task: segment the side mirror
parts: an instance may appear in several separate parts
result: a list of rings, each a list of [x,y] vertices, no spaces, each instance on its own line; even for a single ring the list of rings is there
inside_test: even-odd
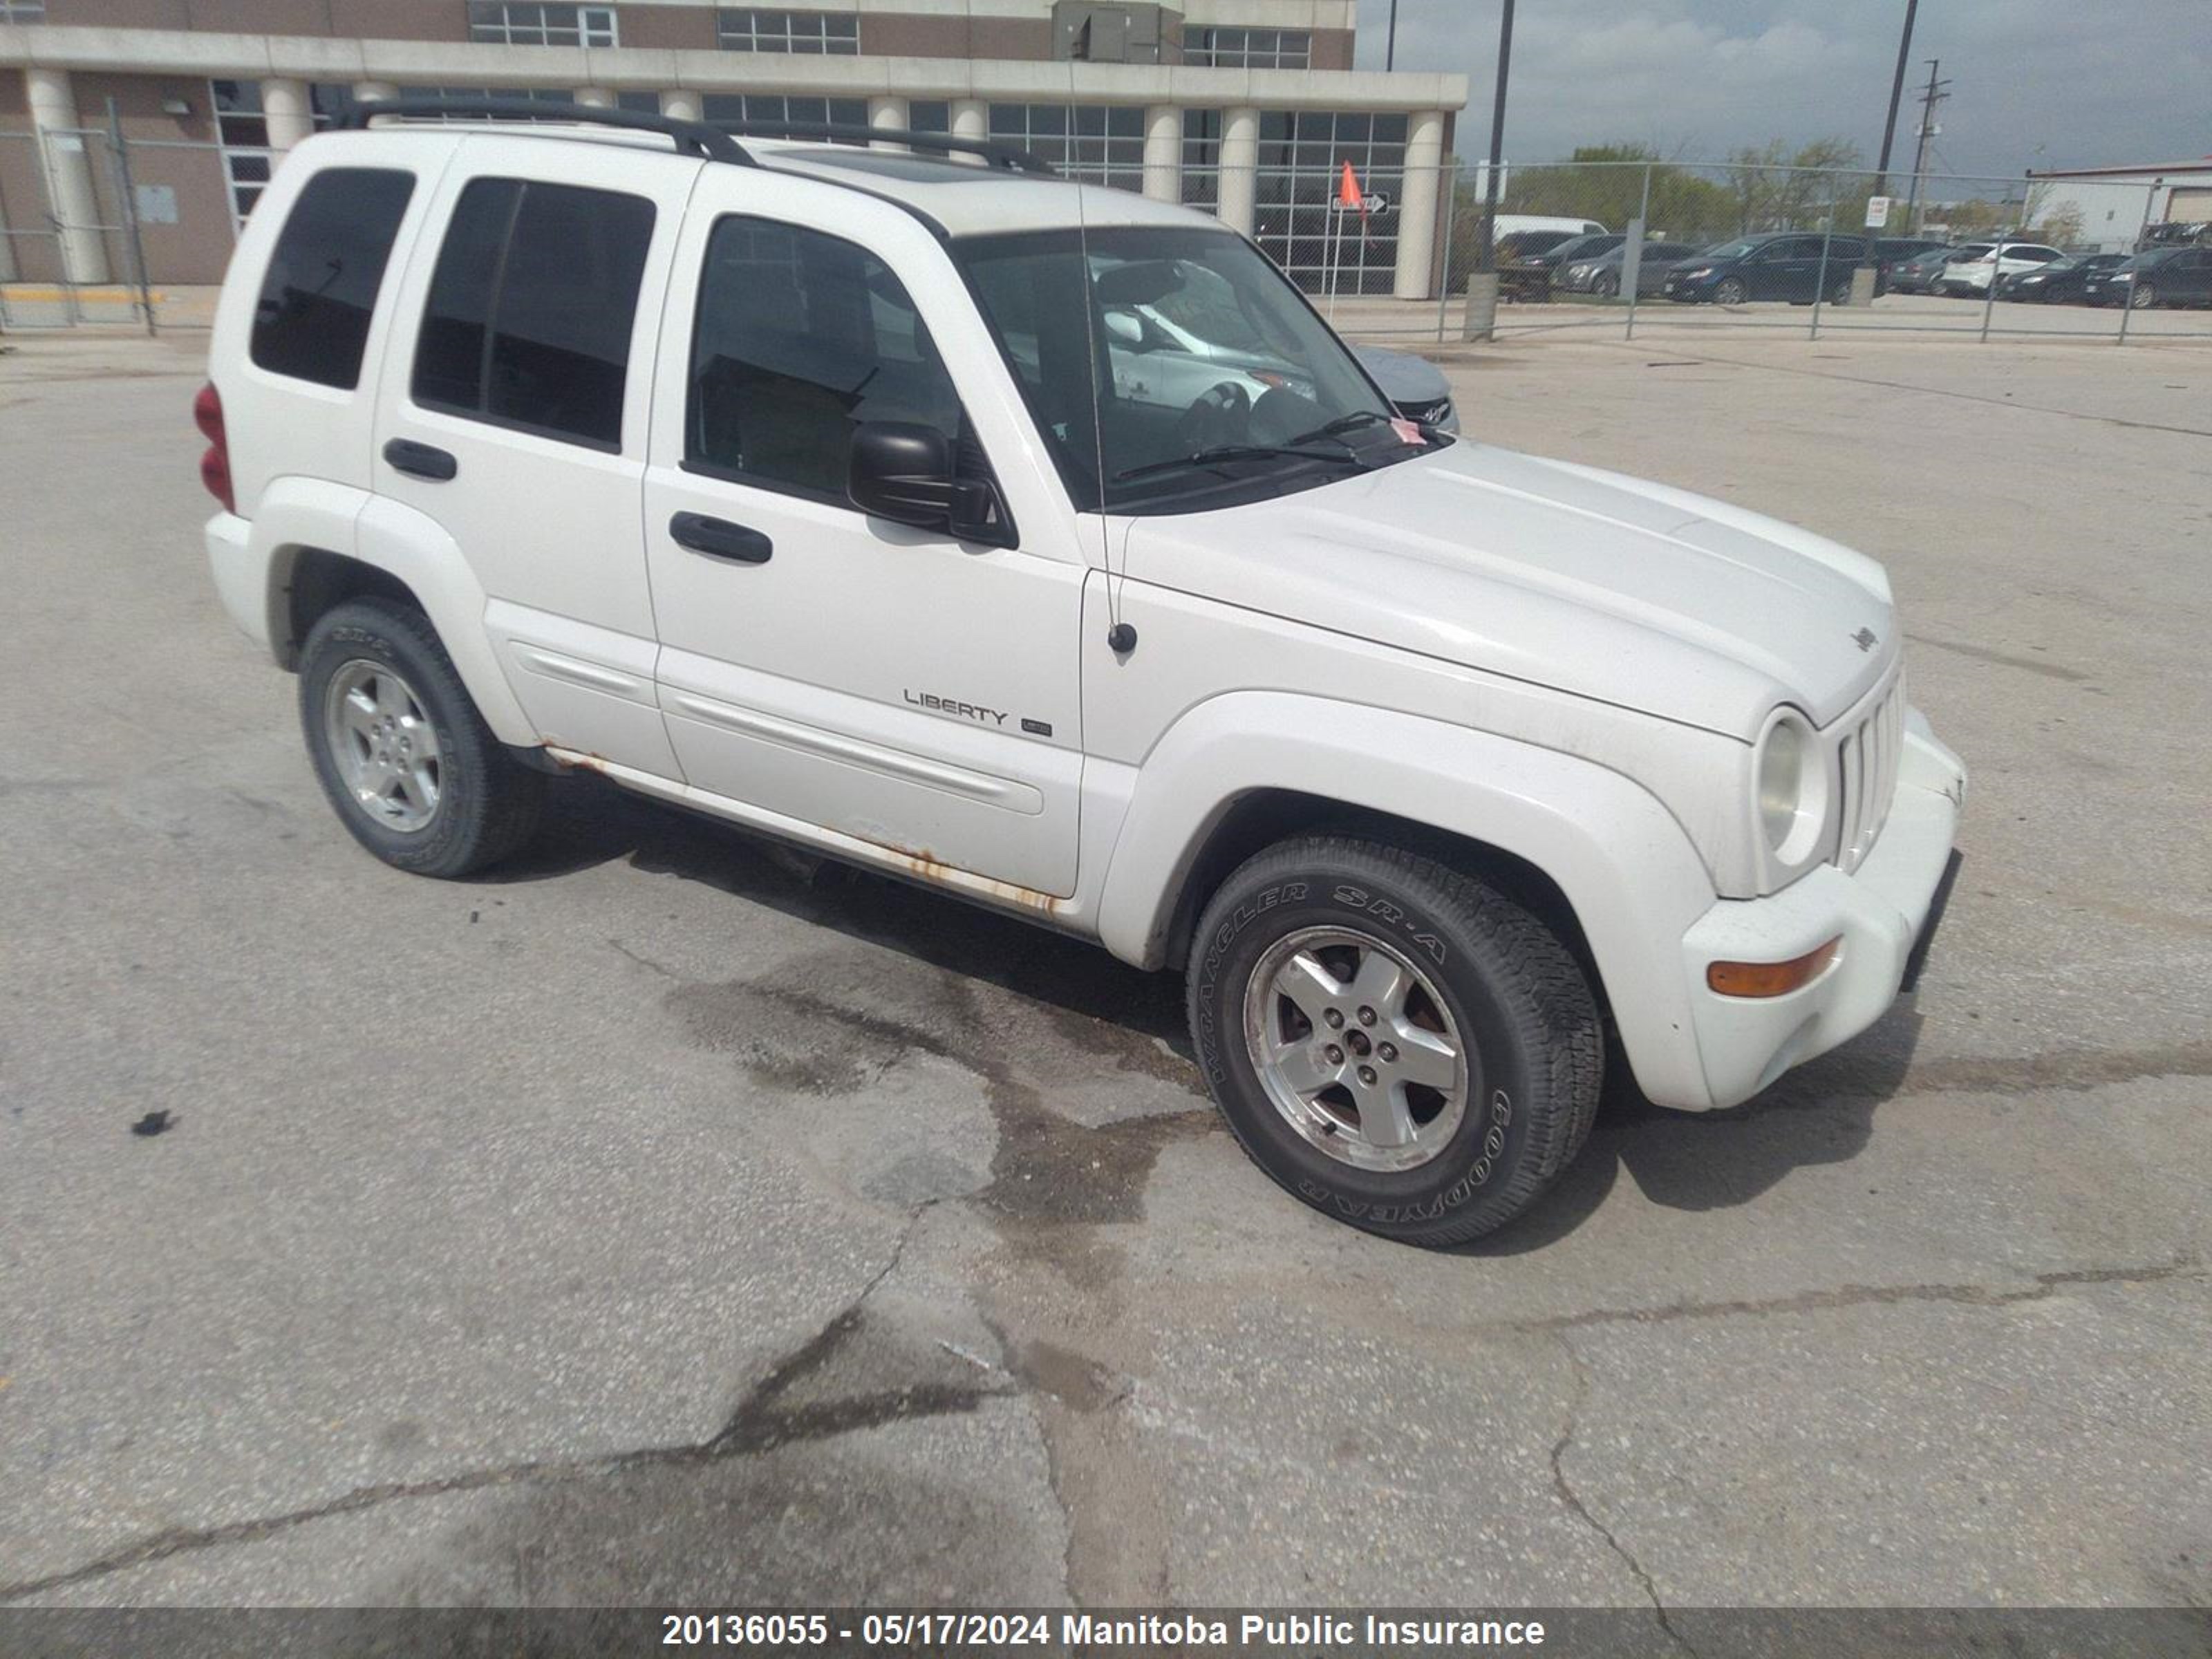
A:
[[[1135,348],[1140,348],[1145,344],[1146,334],[1142,323],[1132,312],[1113,309],[1103,312],[1104,324],[1109,334],[1120,343]]]
[[[848,494],[854,505],[866,514],[915,527],[947,532],[960,539],[1006,546],[1015,545],[1011,520],[995,484],[988,478],[957,478],[952,445],[942,432],[926,424],[869,421],[854,432],[848,461]]]

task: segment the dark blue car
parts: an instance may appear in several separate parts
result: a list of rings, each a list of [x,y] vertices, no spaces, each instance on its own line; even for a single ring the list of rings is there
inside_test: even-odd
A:
[[[1660,289],[1662,297],[1680,302],[1710,302],[1730,306],[1765,299],[1808,304],[1824,291],[1830,303],[1841,304],[1849,299],[1853,270],[1866,256],[1863,239],[1811,233],[1775,232],[1745,237],[1713,246],[1668,270]]]

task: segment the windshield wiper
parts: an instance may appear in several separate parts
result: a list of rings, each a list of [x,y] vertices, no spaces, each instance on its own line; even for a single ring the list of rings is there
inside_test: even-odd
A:
[[[1364,426],[1389,422],[1396,417],[1370,410],[1360,410],[1340,416],[1312,431],[1297,435],[1291,441],[1294,444],[1300,444],[1322,438],[1339,438],[1341,434]]]
[[[1315,460],[1340,465],[1349,465],[1365,471],[1365,463],[1347,448],[1342,452],[1302,448],[1292,445],[1278,446],[1237,444],[1211,447],[1191,453],[1126,469],[1114,475],[1114,481],[1119,483],[1184,467],[1201,467],[1233,460],[1287,457]]]

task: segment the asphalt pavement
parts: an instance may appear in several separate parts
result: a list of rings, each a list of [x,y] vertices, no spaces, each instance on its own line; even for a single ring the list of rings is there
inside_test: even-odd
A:
[[[1423,1254],[1347,1231],[1290,1201],[1244,1160],[1198,1091],[1173,981],[925,891],[794,861],[717,827],[571,780],[540,848],[488,880],[439,884],[374,864],[333,823],[301,749],[292,686],[230,629],[203,567],[191,340],[30,339],[0,361],[0,527],[7,582],[0,721],[0,1603],[735,1602],[1610,1604],[1672,1611],[1729,1603],[2212,1605],[2212,351],[2199,346],[1800,340],[1514,343],[1451,355],[1471,434],[1651,476],[1802,521],[1888,561],[1909,634],[1911,694],[1972,769],[1962,876],[1922,989],[1866,1035],[1739,1110],[1698,1118],[1614,1098],[1561,1188],[1514,1230],[1456,1254]]]

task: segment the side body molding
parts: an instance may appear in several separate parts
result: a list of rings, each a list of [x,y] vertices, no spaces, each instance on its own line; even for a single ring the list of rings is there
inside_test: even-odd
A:
[[[1239,797],[1261,789],[1285,789],[1378,808],[1514,853],[1551,875],[1573,907],[1593,951],[1638,1081],[1655,1101],[1694,1106],[1708,1103],[1680,947],[1685,932],[1716,900],[1710,876],[1680,826],[1655,798],[1626,777],[1585,760],[1418,715],[1291,693],[1228,693],[1197,705],[1167,729],[1141,766],[1105,878],[1098,909],[1100,938],[1117,957],[1151,968],[1164,961],[1178,890],[1206,837]]]

